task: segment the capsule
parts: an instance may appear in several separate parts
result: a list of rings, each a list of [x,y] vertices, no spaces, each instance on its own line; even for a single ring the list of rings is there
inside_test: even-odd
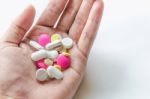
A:
[[[44,49],[44,47],[43,47],[38,43],[35,41],[31,40],[29,43],[29,45],[38,50]]]
[[[53,49],[54,48],[62,45],[61,41],[59,40],[57,41],[55,41],[51,43],[49,43],[46,45],[46,49],[49,50]]]
[[[33,53],[32,52],[31,58],[33,61],[37,61],[47,57],[47,51],[45,50],[39,50],[41,51],[37,51]]]
[[[47,69],[48,75],[51,76],[52,76],[57,79],[62,79],[64,76],[62,72],[56,68],[52,66],[49,66]]]
[[[57,58],[58,56],[58,52],[54,50],[52,51],[47,51],[47,58],[53,59],[53,60]]]

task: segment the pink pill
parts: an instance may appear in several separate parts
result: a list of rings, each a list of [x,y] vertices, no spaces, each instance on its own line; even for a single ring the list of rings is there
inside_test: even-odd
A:
[[[66,69],[70,67],[71,61],[70,57],[66,56],[62,54],[61,54],[57,57],[56,61],[59,66],[61,66],[61,68],[65,70]]]
[[[47,69],[48,67],[49,66],[44,63],[44,59],[41,60],[37,61],[36,60],[36,65],[38,68],[42,68]]]
[[[51,42],[51,39],[49,35],[47,34],[43,34],[39,36],[38,41],[39,44],[45,47],[46,45],[47,44]]]

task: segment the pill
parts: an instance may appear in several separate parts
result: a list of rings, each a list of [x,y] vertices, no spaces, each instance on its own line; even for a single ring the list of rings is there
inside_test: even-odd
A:
[[[40,68],[42,69],[38,69],[36,72],[36,79],[39,81],[46,81],[48,78],[48,74],[46,69]]]
[[[36,61],[36,65],[38,68],[42,68],[47,69],[49,67],[47,66],[49,65],[45,64],[44,59],[40,59],[42,60]]]
[[[61,53],[66,56],[70,56],[72,54],[65,52]]]
[[[63,70],[64,70],[70,67],[71,63],[71,61],[70,57],[66,56],[62,54],[61,54],[57,57],[56,61],[58,65],[60,65]]]
[[[57,58],[58,56],[58,52],[55,50],[51,51],[47,51],[47,58],[53,59],[53,60]]]
[[[61,51],[59,51],[60,53],[67,52],[67,49],[63,47]]]
[[[60,34],[53,34],[51,37],[51,41],[53,42],[59,40],[63,39],[62,38]]]
[[[54,48],[62,45],[61,41],[59,40],[60,41],[55,41],[47,44],[46,47],[46,49],[50,50]]]
[[[64,48],[69,49],[73,46],[73,40],[72,39],[67,37],[67,38],[62,39],[62,44]]]
[[[64,76],[62,72],[56,68],[52,66],[49,66],[47,69],[48,75],[52,76],[57,79],[62,79]]]
[[[38,39],[38,43],[44,47],[46,46],[46,44],[50,43],[51,40],[49,35],[47,34],[43,34],[41,35],[40,35]]]
[[[54,67],[61,71],[61,66],[57,65],[54,65]]]
[[[48,59],[44,59],[44,63],[49,66],[53,65],[53,61],[52,60],[47,58]]]
[[[31,46],[36,49],[38,50],[43,49],[43,46],[42,46],[38,43],[35,41],[32,40],[29,42],[30,46]]]
[[[57,48],[53,49],[59,52],[61,52],[63,48],[62,46],[58,46],[60,47],[55,47]]]
[[[41,50],[37,51],[33,53],[32,52],[31,58],[33,61],[37,61],[47,57],[47,51],[45,50]]]
[[[47,71],[49,78],[53,79],[51,78],[55,78],[53,73],[49,70],[48,69],[47,67]]]

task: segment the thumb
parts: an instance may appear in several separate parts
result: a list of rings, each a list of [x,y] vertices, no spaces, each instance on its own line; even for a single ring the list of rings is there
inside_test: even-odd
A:
[[[17,20],[14,20],[8,29],[6,33],[2,36],[1,41],[7,42],[11,43],[18,44],[21,42],[25,35],[27,31],[28,31],[32,24],[34,20],[35,15],[35,11],[34,7],[30,5],[31,6],[29,6],[24,10],[20,16],[15,19]]]

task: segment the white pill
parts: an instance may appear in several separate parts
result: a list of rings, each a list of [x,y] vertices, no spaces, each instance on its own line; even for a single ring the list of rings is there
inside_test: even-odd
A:
[[[48,75],[51,76],[52,76],[57,79],[62,79],[64,76],[62,72],[56,68],[52,66],[49,66],[47,69]]]
[[[54,51],[47,51],[47,58],[54,59],[56,59],[59,54],[56,50],[52,50]]]
[[[52,74],[50,70],[49,71],[47,67],[47,71],[49,78],[55,78],[54,75],[55,74]]]
[[[65,38],[62,40],[62,44],[64,48],[69,49],[73,46],[73,40],[70,38]]]
[[[47,57],[47,51],[45,50],[39,50],[41,51],[37,51],[33,53],[32,52],[31,59],[34,61],[38,61],[39,60]]]
[[[54,48],[62,45],[61,41],[60,40],[56,40],[58,41],[55,41],[46,45],[46,49],[50,50]]]
[[[47,58],[47,59],[44,60],[44,63],[49,66],[53,65],[53,61],[52,60]]]
[[[29,45],[38,50],[43,49],[45,48],[43,47],[39,44],[36,42],[32,40],[29,42]]]
[[[48,74],[46,70],[42,68],[40,70],[39,68],[36,72],[36,79],[39,81],[46,81],[48,78]]]

